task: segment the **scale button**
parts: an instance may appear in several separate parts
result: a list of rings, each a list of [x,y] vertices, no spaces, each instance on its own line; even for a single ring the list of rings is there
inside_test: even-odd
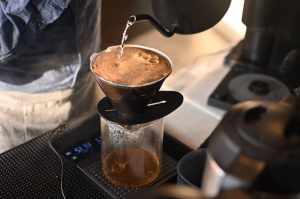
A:
[[[77,160],[79,158],[76,156],[72,156],[72,160]]]
[[[65,153],[65,156],[69,156],[68,157],[72,155],[72,152],[69,151]]]

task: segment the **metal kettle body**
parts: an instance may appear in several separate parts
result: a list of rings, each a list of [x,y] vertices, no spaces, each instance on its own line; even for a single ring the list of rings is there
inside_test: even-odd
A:
[[[223,17],[227,11],[230,5],[231,0],[152,0],[152,8],[154,16],[151,16],[146,14],[136,15],[136,21],[144,20],[148,20],[164,35],[169,37],[176,33],[181,34],[192,34],[201,32],[206,30],[212,27],[218,23]]]

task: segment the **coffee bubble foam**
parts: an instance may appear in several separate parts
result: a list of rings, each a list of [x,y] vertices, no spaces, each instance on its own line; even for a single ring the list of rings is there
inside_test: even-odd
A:
[[[111,47],[98,54],[94,62],[93,69],[96,74],[102,78],[106,80],[110,81],[114,83],[128,85],[141,85],[153,82],[163,78],[170,74],[171,68],[170,63],[165,58],[158,54],[152,51],[140,48],[134,47],[125,47],[123,56],[120,58],[118,55],[119,51],[119,47]]]

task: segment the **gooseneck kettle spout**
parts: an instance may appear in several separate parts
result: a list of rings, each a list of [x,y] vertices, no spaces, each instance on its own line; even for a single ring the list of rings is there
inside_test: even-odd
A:
[[[149,15],[143,14],[138,14],[140,15],[135,15],[130,17],[129,19],[130,21],[130,18],[135,17],[135,19],[137,22],[140,21],[148,21],[163,35],[167,37],[169,37],[173,36],[176,32],[176,27],[174,26],[173,28],[169,29],[165,27],[157,20],[153,17]]]

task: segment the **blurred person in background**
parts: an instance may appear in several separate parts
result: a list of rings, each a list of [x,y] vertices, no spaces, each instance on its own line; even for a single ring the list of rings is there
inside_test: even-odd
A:
[[[96,114],[96,104],[101,96],[92,75],[89,70],[89,58],[92,53],[100,51],[102,46],[114,45],[120,42],[122,30],[128,17],[133,11],[133,6],[138,0],[121,1],[116,0],[81,0],[0,0],[0,153],[12,148],[59,126],[64,123],[68,123],[68,127],[75,128],[91,117]],[[104,17],[100,14],[103,9]],[[101,23],[105,29],[101,29]]]

